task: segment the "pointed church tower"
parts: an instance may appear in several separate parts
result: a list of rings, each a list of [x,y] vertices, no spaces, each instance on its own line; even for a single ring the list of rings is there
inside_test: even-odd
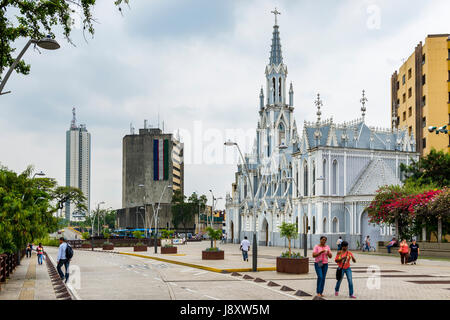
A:
[[[268,105],[282,105],[286,104],[286,87],[287,67],[283,63],[283,59],[282,55],[280,35],[276,17],[280,13],[276,10],[271,12],[275,14],[275,24],[273,27],[273,32],[269,63],[266,67],[265,73],[266,75],[266,85],[267,99]]]
[[[266,83],[266,89],[265,96],[262,88],[259,96],[260,100],[260,119],[261,127],[257,132],[257,142],[259,146],[258,151],[259,157],[270,158],[273,152],[285,152],[287,146],[291,150],[293,135],[293,123],[294,119],[293,114],[293,95],[294,93],[292,83],[289,88],[289,96],[286,95],[287,72],[287,67],[283,62],[279,27],[277,21],[277,15],[282,14],[275,9],[272,13],[275,15],[275,23],[273,27],[269,64],[265,67]],[[267,103],[264,106],[264,97]]]

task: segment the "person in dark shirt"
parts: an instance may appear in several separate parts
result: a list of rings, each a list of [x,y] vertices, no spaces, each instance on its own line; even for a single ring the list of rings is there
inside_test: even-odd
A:
[[[416,261],[417,261],[420,249],[419,250],[419,245],[417,244],[415,239],[413,239],[412,242],[409,247],[410,247],[409,252],[410,258],[408,262],[409,262],[412,264],[416,265]]]

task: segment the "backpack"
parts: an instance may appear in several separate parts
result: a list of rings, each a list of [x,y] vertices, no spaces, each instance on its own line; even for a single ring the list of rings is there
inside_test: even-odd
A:
[[[73,251],[72,247],[68,244],[67,244],[65,252],[66,254],[66,259],[70,260],[71,258],[72,260],[73,255]]]

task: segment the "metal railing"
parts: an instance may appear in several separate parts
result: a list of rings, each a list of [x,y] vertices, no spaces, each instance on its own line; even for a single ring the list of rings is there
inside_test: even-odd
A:
[[[8,278],[12,275],[17,265],[18,257],[17,253],[6,253],[4,254],[0,254],[0,291],[1,289],[1,285],[5,283]],[[25,254],[25,250],[21,250],[20,253],[21,259]]]

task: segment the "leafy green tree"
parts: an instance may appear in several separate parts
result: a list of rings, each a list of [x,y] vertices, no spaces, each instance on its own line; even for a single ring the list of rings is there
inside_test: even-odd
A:
[[[214,229],[211,227],[207,227],[206,230],[207,233],[210,238],[214,240],[214,246],[210,248],[217,248],[216,243],[216,241],[221,239],[222,235],[222,230],[220,229]]]
[[[29,166],[24,172],[18,174],[4,167],[0,167],[0,253],[7,252],[15,252],[25,247],[28,242],[32,242],[37,239],[44,238],[50,233],[55,232],[58,228],[59,219],[55,215],[61,206],[61,200],[73,202],[78,207],[83,207],[85,199],[81,192],[74,192],[73,188],[66,188],[62,189],[56,185],[56,180],[49,178],[32,178],[33,171],[33,167]]]
[[[93,37],[94,33],[94,23],[96,21],[92,13],[97,0],[0,0],[0,76],[5,68],[9,68],[13,64],[15,57],[12,56],[16,49],[17,40],[21,38],[32,39],[40,39],[49,35],[51,38],[55,38],[54,30],[62,29],[63,34],[67,41],[73,45],[73,43],[70,37],[76,16],[79,15],[83,23],[83,34],[86,40],[86,32]],[[22,60],[15,67],[16,72],[23,74],[29,74],[31,66]],[[121,13],[123,4],[129,4],[129,0],[113,0]]]
[[[296,239],[298,236],[296,223],[288,223],[284,222],[280,225],[279,230],[280,228],[280,236],[282,237],[286,237],[288,241],[289,247],[289,259],[291,256],[291,239]]]
[[[172,200],[172,223],[176,229],[181,223],[185,229],[189,223],[193,223],[194,218],[195,214],[199,213],[199,210],[205,210],[207,199],[205,195],[199,197],[194,191],[185,203],[186,197],[181,192],[180,190],[175,190]]]
[[[419,159],[419,161],[414,161],[408,166],[401,164],[399,169],[405,174],[405,182],[420,185],[428,185],[432,184],[438,187],[450,186],[450,154],[443,151],[436,151],[433,147],[429,154]]]

